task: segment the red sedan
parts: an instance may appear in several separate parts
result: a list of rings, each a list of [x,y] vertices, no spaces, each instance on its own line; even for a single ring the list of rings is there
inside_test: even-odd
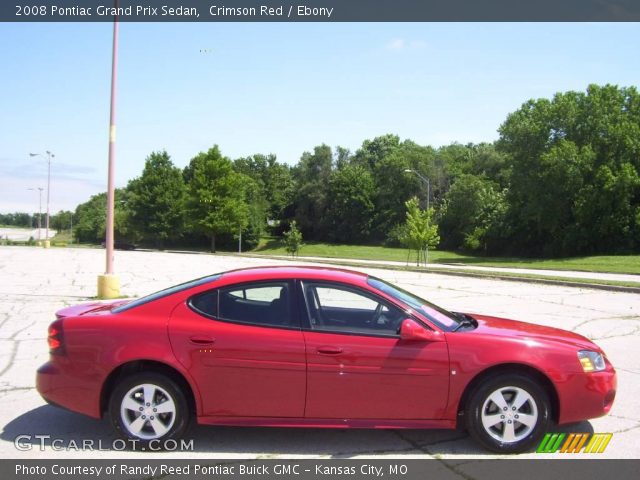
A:
[[[49,328],[50,359],[37,372],[37,390],[49,402],[95,418],[108,414],[115,429],[124,437],[143,444],[181,437],[194,418],[199,424],[261,426],[399,428],[467,428],[473,438],[488,449],[499,452],[519,452],[533,448],[553,422],[563,424],[602,416],[610,410],[616,393],[616,373],[601,349],[590,340],[568,331],[480,315],[449,312],[384,281],[362,273],[328,268],[272,267],[237,270],[202,278],[132,301],[86,304],[63,309]]]

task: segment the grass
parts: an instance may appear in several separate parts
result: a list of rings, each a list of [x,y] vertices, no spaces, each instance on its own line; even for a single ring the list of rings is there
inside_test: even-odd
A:
[[[555,259],[537,259],[506,257],[486,257],[466,255],[454,252],[437,250],[429,252],[429,262],[475,266],[485,266],[511,268],[527,268],[551,270],[568,270],[603,273],[613,273],[640,274],[640,255],[598,256],[579,257]],[[299,252],[301,256],[351,259],[358,260],[374,260],[407,262],[407,249],[375,246],[336,245],[323,243],[309,243],[304,245]],[[279,239],[269,238],[263,238],[258,246],[251,253],[274,255],[287,255],[286,251]],[[416,261],[413,257],[409,261]]]
[[[55,236],[51,238],[51,240],[52,244],[63,243],[68,244],[72,243],[72,236],[70,230],[63,230],[58,232],[57,232]]]

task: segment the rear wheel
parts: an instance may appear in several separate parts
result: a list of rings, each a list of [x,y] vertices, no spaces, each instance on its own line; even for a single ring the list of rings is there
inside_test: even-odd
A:
[[[109,411],[112,424],[117,432],[125,439],[134,440],[143,448],[153,443],[153,449],[162,449],[165,440],[181,437],[186,431],[190,423],[191,415],[188,403],[179,386],[171,379],[161,374],[153,372],[135,374],[126,378],[118,384],[111,394],[109,406]]]
[[[534,447],[548,427],[551,415],[548,395],[540,385],[528,377],[517,374],[508,374],[490,378],[475,390],[470,397],[466,413],[467,427],[470,435],[487,449],[500,453],[517,453],[526,451]]]

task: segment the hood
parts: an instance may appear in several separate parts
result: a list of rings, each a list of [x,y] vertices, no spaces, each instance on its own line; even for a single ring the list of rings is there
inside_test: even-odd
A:
[[[552,342],[582,349],[593,350],[600,352],[603,351],[590,340],[583,336],[566,330],[502,318],[473,314],[469,314],[478,322],[478,326],[473,332],[489,336],[515,338],[544,342]]]
[[[64,308],[56,312],[56,318],[62,318],[74,316],[79,316],[91,313],[92,314],[103,314],[110,313],[112,309],[123,304],[128,302],[130,300],[116,300],[118,301],[106,302],[94,302],[76,305]]]

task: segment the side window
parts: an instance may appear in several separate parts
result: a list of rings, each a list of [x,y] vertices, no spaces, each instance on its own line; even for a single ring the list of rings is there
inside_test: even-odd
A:
[[[295,326],[291,323],[289,287],[288,282],[269,282],[271,283],[247,284],[219,289],[218,310],[218,317],[223,320],[258,325],[288,327]]]
[[[337,285],[304,283],[304,294],[312,330],[374,335],[396,335],[402,321],[406,316],[400,309],[388,304],[365,292]]]
[[[218,290],[213,290],[198,295],[193,297],[189,300],[189,304],[192,308],[198,312],[207,316],[214,317],[218,316]]]

